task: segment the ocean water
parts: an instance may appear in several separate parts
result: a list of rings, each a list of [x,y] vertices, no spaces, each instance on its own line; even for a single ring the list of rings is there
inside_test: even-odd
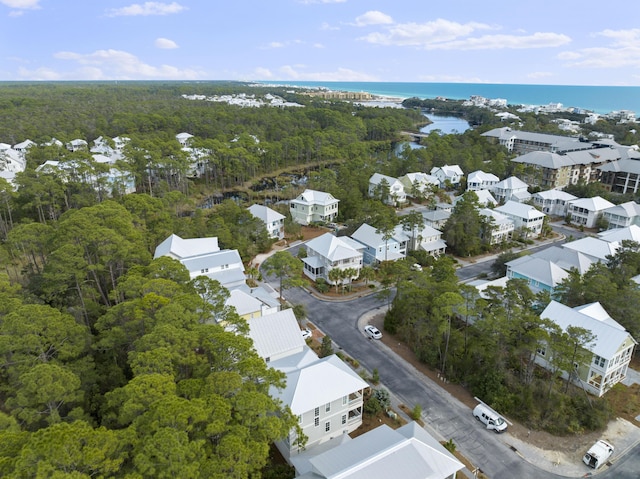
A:
[[[476,95],[491,99],[504,98],[508,104],[519,105],[546,105],[550,103],[560,103],[565,107],[573,107],[604,114],[619,110],[631,110],[640,116],[640,87],[624,86],[583,86],[467,83],[427,83],[393,82],[282,82],[270,81],[260,83],[306,87],[324,87],[332,90],[353,91],[358,92],[363,91],[376,95],[403,98],[417,97],[423,99],[442,97],[457,100],[464,100]]]

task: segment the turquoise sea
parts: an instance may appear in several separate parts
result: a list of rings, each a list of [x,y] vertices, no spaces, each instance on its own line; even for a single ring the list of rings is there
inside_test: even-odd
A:
[[[427,83],[393,82],[286,82],[269,81],[260,83],[306,87],[324,87],[332,90],[353,91],[362,91],[381,96],[405,98],[417,97],[423,99],[439,97],[460,100],[469,99],[473,94],[492,99],[502,98],[507,100],[508,104],[521,105],[546,105],[550,103],[560,103],[565,107],[575,107],[603,114],[619,110],[631,110],[640,116],[640,87],[624,86],[579,86],[557,85],[499,84],[473,83]]]

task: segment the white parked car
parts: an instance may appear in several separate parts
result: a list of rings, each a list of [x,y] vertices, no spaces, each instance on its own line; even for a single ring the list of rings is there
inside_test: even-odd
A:
[[[303,339],[306,341],[307,339],[311,339],[312,337],[312,331],[308,328],[306,328],[301,331]]]
[[[382,334],[375,326],[371,325],[368,325],[364,327],[365,334],[366,333],[370,338],[375,339],[381,339],[382,335]]]

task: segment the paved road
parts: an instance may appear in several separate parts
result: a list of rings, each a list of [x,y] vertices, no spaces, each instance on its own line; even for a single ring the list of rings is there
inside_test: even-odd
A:
[[[383,312],[386,307],[381,299],[372,295],[345,302],[321,301],[306,291],[300,288],[285,291],[285,297],[291,304],[305,304],[309,319],[333,339],[339,347],[358,360],[363,367],[370,371],[378,369],[382,384],[411,409],[416,403],[421,405],[424,419],[440,439],[453,439],[465,456],[492,478],[498,479],[503,478],[536,479],[542,477],[563,477],[546,473],[542,476],[540,470],[523,460],[507,445],[509,434],[499,435],[482,428],[472,415],[471,410],[388,349],[383,343],[367,339],[358,327],[360,312],[376,310]]]

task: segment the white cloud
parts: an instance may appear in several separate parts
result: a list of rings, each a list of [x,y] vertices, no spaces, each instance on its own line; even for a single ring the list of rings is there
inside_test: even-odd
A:
[[[84,54],[66,51],[55,53],[54,58],[72,61],[78,64],[80,70],[73,75],[79,75],[76,79],[87,79],[87,71],[93,71],[93,75],[101,75],[102,79],[140,80],[147,79],[169,79],[180,80],[199,79],[205,76],[203,72],[191,69],[181,69],[168,65],[155,66],[144,63],[136,56],[124,51],[110,49],[108,50],[98,50],[89,54]]]
[[[339,30],[340,28],[336,26],[332,26],[328,23],[327,22],[323,22],[320,27],[320,30],[326,31],[335,30]]]
[[[629,30],[605,30],[596,34],[595,37],[604,37],[612,40],[610,44],[605,46],[586,48],[573,51],[566,51],[558,55],[558,58],[567,62],[567,66],[571,67],[594,68],[602,69],[626,67],[640,67],[640,29],[631,29]]]
[[[357,17],[355,23],[356,26],[377,25],[390,24],[394,23],[392,17],[379,11],[369,11],[364,14]]]
[[[287,45],[283,42],[281,42],[273,41],[269,43],[260,48],[263,49],[274,49],[283,48]]]
[[[142,16],[175,14],[187,9],[187,7],[185,7],[176,2],[173,2],[169,4],[158,2],[146,2],[143,4],[134,4],[117,9],[112,9],[108,11],[108,16],[114,17],[117,16]]]
[[[489,35],[429,45],[425,45],[423,48],[433,50],[437,49],[446,50],[488,50],[511,49],[522,49],[543,48],[558,47],[571,42],[571,38],[563,34],[537,32],[531,35],[522,36],[510,35]]]
[[[279,78],[283,80],[317,81],[380,81],[377,77],[364,73],[345,68],[339,68],[335,71],[329,72],[310,72],[300,71],[301,66],[297,66],[285,65],[279,69],[280,74]]]
[[[256,69],[255,67],[253,74],[253,78],[264,79],[268,79],[273,78],[273,74],[272,73],[269,69],[261,67],[257,67]]]
[[[322,49],[326,47],[323,44],[319,43],[314,43],[313,46],[315,48]]]
[[[0,0],[0,3],[14,9],[40,9],[39,1],[41,0]]]
[[[163,38],[157,38],[154,43],[157,48],[164,49],[174,49],[178,48],[178,47],[177,43],[169,39]]]
[[[360,38],[365,41],[376,44],[395,46],[411,46],[427,50],[473,50],[520,49],[556,47],[569,43],[571,39],[567,35],[544,32],[538,32],[528,35],[515,35],[503,34],[472,36],[482,30],[492,30],[496,28],[486,24],[471,22],[463,24],[442,19],[420,24],[415,23],[397,24],[383,31],[375,32]]]
[[[534,79],[547,78],[555,75],[551,72],[541,71],[537,72],[533,72],[527,75],[527,78]]]
[[[386,45],[407,46],[414,46],[425,47],[429,45],[438,44],[455,40],[461,37],[467,36],[478,30],[484,30],[492,28],[485,24],[475,23],[475,22],[463,24],[442,19],[419,24],[415,23],[396,24],[382,32],[374,32],[362,38],[364,40],[371,43]]]

